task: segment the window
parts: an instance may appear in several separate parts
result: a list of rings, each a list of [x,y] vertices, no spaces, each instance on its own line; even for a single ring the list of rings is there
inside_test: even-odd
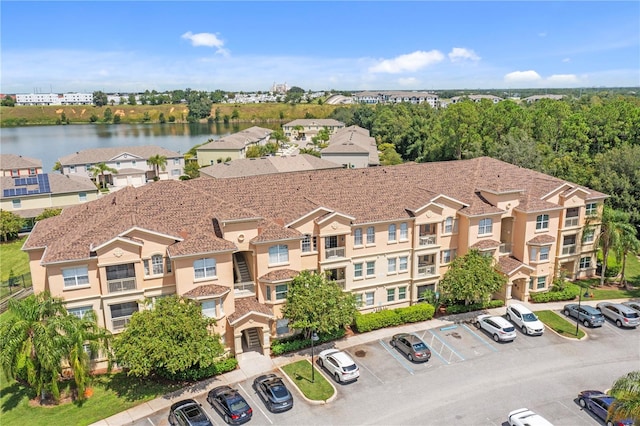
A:
[[[68,268],[62,270],[62,272],[64,283],[64,288],[76,287],[80,286],[89,285],[88,271],[88,267],[84,267]]]
[[[597,203],[587,203],[585,207],[585,214],[588,216],[593,216],[597,215]]]
[[[405,222],[400,224],[400,239],[401,241],[408,240],[408,224]]]
[[[588,269],[591,267],[591,257],[582,257],[584,258],[580,258],[579,267],[581,270]]]
[[[356,228],[354,231],[354,245],[359,246],[357,245],[362,245],[363,243],[362,229],[360,228]]]
[[[79,318],[81,319],[89,312],[93,310],[91,306],[82,306],[84,307],[68,308],[67,311],[70,315],[74,315]]]
[[[540,261],[547,261],[549,260],[549,256],[550,248],[548,247],[541,247],[540,250]]]
[[[398,300],[402,300],[406,299],[406,287],[402,287],[398,288]]]
[[[395,289],[387,289],[387,302],[391,302],[395,301]]]
[[[280,319],[276,320],[276,334],[281,335],[289,333],[289,328],[288,323],[289,325],[289,320],[287,319]]]
[[[211,278],[216,277],[216,260],[212,258],[207,258],[194,261],[194,275],[195,279],[200,279]]]
[[[12,201],[12,205],[13,209],[20,209],[21,207],[21,200],[19,199],[13,199]]]
[[[173,160],[173,164],[176,165],[180,165],[180,159],[178,158],[174,158]]]
[[[402,256],[400,257],[399,258],[399,271],[402,272],[407,271],[408,269],[408,256]]]
[[[390,224],[388,228],[388,241],[391,242],[395,242],[396,240],[396,225],[394,224]]]
[[[481,219],[479,222],[479,235],[488,234],[492,233],[492,219],[488,218],[484,218],[486,219]]]
[[[374,304],[374,299],[375,293],[373,292],[366,292],[365,295],[365,305],[368,306],[373,306]]]
[[[121,168],[121,164],[120,162],[116,162],[115,166],[116,166],[117,169],[120,169]]]
[[[367,261],[366,264],[366,275],[369,276],[375,275],[375,261]]]
[[[397,263],[397,259],[395,258],[388,258],[388,273],[395,273],[396,271]]]
[[[132,160],[131,163],[132,166],[135,167],[137,163],[136,164],[136,160]]]
[[[85,192],[81,192],[79,193],[78,194],[80,203],[81,202],[86,202],[87,200],[87,193]]]
[[[337,248],[338,246],[338,237],[336,236],[330,236],[325,238],[325,248],[329,249],[330,248]]]
[[[282,284],[280,285],[276,285],[275,288],[275,296],[276,300],[284,300],[287,298],[288,290],[288,284]]]
[[[537,280],[537,289],[544,289],[546,286],[546,277],[538,277]]]
[[[360,307],[363,306],[363,295],[360,293],[356,293],[358,294],[355,294],[356,303],[356,307]]]
[[[549,225],[549,215],[545,214],[541,214],[543,215],[538,215],[536,219],[536,230],[541,230],[548,229]]]
[[[202,313],[205,317],[212,318],[217,318],[224,315],[223,310],[223,304],[222,299],[213,299],[215,300],[202,301],[201,305]]]
[[[446,264],[446,263],[450,263],[455,257],[456,253],[456,249],[452,249],[448,250],[445,250],[441,252],[441,263]]]
[[[165,264],[167,274],[172,272],[172,267],[171,260],[168,256],[166,259],[165,257]]]
[[[578,225],[579,215],[579,208],[575,207],[571,208],[568,208],[566,212],[565,223],[565,227],[571,227],[576,226]]]
[[[375,242],[375,230],[373,226],[371,226],[367,228],[367,244],[374,244]]]
[[[454,233],[457,232],[457,220],[456,220],[452,217],[447,217],[443,223],[443,233],[448,234]]]
[[[36,175],[36,169],[34,168],[30,168],[29,170],[29,174],[32,175]]]
[[[70,173],[75,173],[76,171],[75,165],[70,165],[69,168]]]
[[[583,233],[583,242],[586,243],[592,243],[594,240],[594,233],[595,235],[594,229],[585,229]]]
[[[354,278],[362,278],[363,274],[363,264],[361,263],[357,263],[355,264],[354,265]]]
[[[107,281],[120,280],[128,278],[135,278],[135,268],[133,262],[128,264],[112,265],[105,267],[106,273]]]
[[[162,275],[164,272],[164,259],[162,255],[156,254],[151,257],[151,262],[147,259],[143,260],[144,268],[146,276],[155,275]],[[151,263],[151,269],[149,264]]]
[[[311,234],[305,234],[302,241],[302,252],[306,253],[310,252],[314,251],[313,252],[317,251],[316,241],[316,237],[311,236]]]
[[[269,264],[286,263],[289,261],[288,250],[288,245],[276,245],[269,248]]]
[[[564,255],[571,254],[575,254],[576,250],[576,235],[574,234],[572,235],[566,235],[563,237],[563,241],[562,254]]]
[[[171,173],[173,177],[174,176],[180,176],[181,174],[181,173],[180,169],[172,169]]]

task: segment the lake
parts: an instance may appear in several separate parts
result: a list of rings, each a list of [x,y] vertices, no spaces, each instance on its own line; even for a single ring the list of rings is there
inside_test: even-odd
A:
[[[222,124],[206,124],[166,123],[164,124],[91,124],[0,128],[0,154],[14,154],[41,160],[43,165],[43,171],[47,173],[51,172],[56,161],[60,158],[82,150],[105,147],[155,145],[183,154],[196,145],[204,143],[211,139],[217,139],[256,125],[274,130],[280,128],[280,124],[266,123],[242,123],[226,125]]]

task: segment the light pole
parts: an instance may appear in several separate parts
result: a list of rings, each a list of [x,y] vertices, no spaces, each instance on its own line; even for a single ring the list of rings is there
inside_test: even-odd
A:
[[[578,315],[576,315],[576,328],[575,335],[578,336],[580,317],[580,312],[582,293],[582,288],[580,288],[579,295],[578,311]]]
[[[318,341],[319,339],[318,335],[317,334],[314,329],[311,335],[311,354],[312,374],[312,382],[313,384],[315,379],[314,354],[314,342]]]

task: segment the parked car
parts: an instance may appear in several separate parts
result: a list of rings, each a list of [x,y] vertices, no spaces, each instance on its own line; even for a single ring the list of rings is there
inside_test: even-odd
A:
[[[640,314],[629,307],[622,304],[606,302],[600,302],[595,307],[606,317],[615,322],[618,327],[625,327],[636,328],[640,323]]]
[[[593,307],[588,305],[566,304],[563,309],[564,315],[569,317],[578,318],[578,321],[583,323],[587,327],[601,327],[605,321],[604,317],[600,311]]]
[[[395,347],[407,357],[410,361],[421,362],[425,362],[429,360],[431,356],[431,351],[423,341],[417,335],[406,333],[401,333],[393,336],[390,342],[391,346]]]
[[[214,388],[207,394],[207,401],[224,420],[228,424],[238,425],[248,422],[252,416],[252,409],[243,397],[237,390],[225,385]]]
[[[511,411],[508,416],[508,422],[510,426],[554,426],[550,422],[541,416],[526,408],[522,408],[517,410]]]
[[[170,425],[175,426],[175,425],[186,426],[213,426],[213,425],[210,419],[204,411],[199,403],[192,399],[186,399],[177,402],[171,405],[168,420]]]
[[[496,342],[503,341],[513,341],[516,337],[515,327],[505,319],[499,316],[494,316],[487,314],[481,314],[476,319],[476,327],[484,330],[490,334]]]
[[[636,301],[629,301],[625,302],[622,302],[622,304],[634,310],[639,313],[640,313],[640,302]]]
[[[507,320],[512,322],[521,329],[524,334],[531,335],[542,335],[544,331],[544,325],[533,312],[526,307],[520,304],[512,304],[507,307],[506,314]]]
[[[578,393],[578,401],[580,406],[587,409],[597,417],[607,424],[607,426],[632,426],[634,422],[630,419],[626,419],[614,422],[610,420],[608,410],[610,405],[615,399],[614,397],[607,395],[600,391],[594,390],[586,390]]]
[[[253,384],[254,388],[267,407],[272,412],[281,412],[289,410],[293,407],[293,397],[285,385],[281,377],[274,374],[267,374],[259,376],[255,379]]]
[[[359,377],[359,369],[351,357],[347,353],[334,349],[328,349],[321,352],[318,357],[318,364],[323,367],[335,378],[336,382],[356,381]]]

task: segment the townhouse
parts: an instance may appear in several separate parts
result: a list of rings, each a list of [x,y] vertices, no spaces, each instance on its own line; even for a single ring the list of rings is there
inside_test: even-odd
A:
[[[329,146],[321,150],[321,158],[349,168],[360,168],[380,165],[379,155],[375,138],[371,137],[369,130],[354,125],[337,130],[330,138],[328,142]]]
[[[196,148],[197,159],[198,163],[201,167],[209,166],[218,163],[226,162],[228,159],[233,160],[242,159],[246,158],[246,151],[251,146],[264,146],[269,142],[271,134],[273,130],[256,126],[253,126],[249,128],[226,136],[217,140],[213,140]]]
[[[475,248],[496,260],[496,267],[508,277],[508,284],[494,297],[525,300],[531,293],[548,290],[560,268],[576,279],[595,273],[597,222],[606,195],[576,184],[485,157],[469,160],[351,169],[346,168],[218,179],[197,179],[189,181],[159,181],[137,188],[129,187],[86,204],[66,209],[62,215],[38,222],[22,249],[28,252],[35,292],[48,290],[55,296],[63,298],[69,311],[78,315],[93,308],[102,325],[116,334],[126,327],[133,313],[143,308],[142,300],[177,294],[200,302],[204,314],[217,320],[216,328],[233,354],[255,349],[268,355],[271,338],[289,333],[288,321],[280,314],[290,282],[303,269],[326,273],[345,290],[355,294],[362,313],[419,303],[425,290],[435,290],[453,259]]]
[[[16,178],[33,176],[43,173],[42,162],[41,160],[12,154],[0,154],[0,176],[7,176]]]
[[[54,93],[40,93],[18,94],[15,95],[16,99],[16,105],[20,106],[29,105],[93,105],[93,93],[77,93],[66,93],[62,94]]]
[[[428,92],[408,91],[365,91],[363,92],[354,93],[352,97],[355,103],[374,104],[397,103],[405,102],[415,104],[420,104],[427,103],[433,108],[437,108],[439,104],[439,97],[437,94]]]
[[[219,163],[199,169],[200,176],[204,178],[208,177],[213,178],[227,178],[291,172],[314,170],[339,168],[343,166],[334,162],[321,159],[309,154],[298,154],[300,155],[282,156],[270,156],[259,158],[251,158],[239,159],[229,162]]]
[[[337,130],[344,128],[346,124],[334,119],[297,119],[283,125],[282,128],[286,137],[298,140],[311,141],[311,138],[317,135],[319,131],[326,129],[330,135],[334,134]]]

